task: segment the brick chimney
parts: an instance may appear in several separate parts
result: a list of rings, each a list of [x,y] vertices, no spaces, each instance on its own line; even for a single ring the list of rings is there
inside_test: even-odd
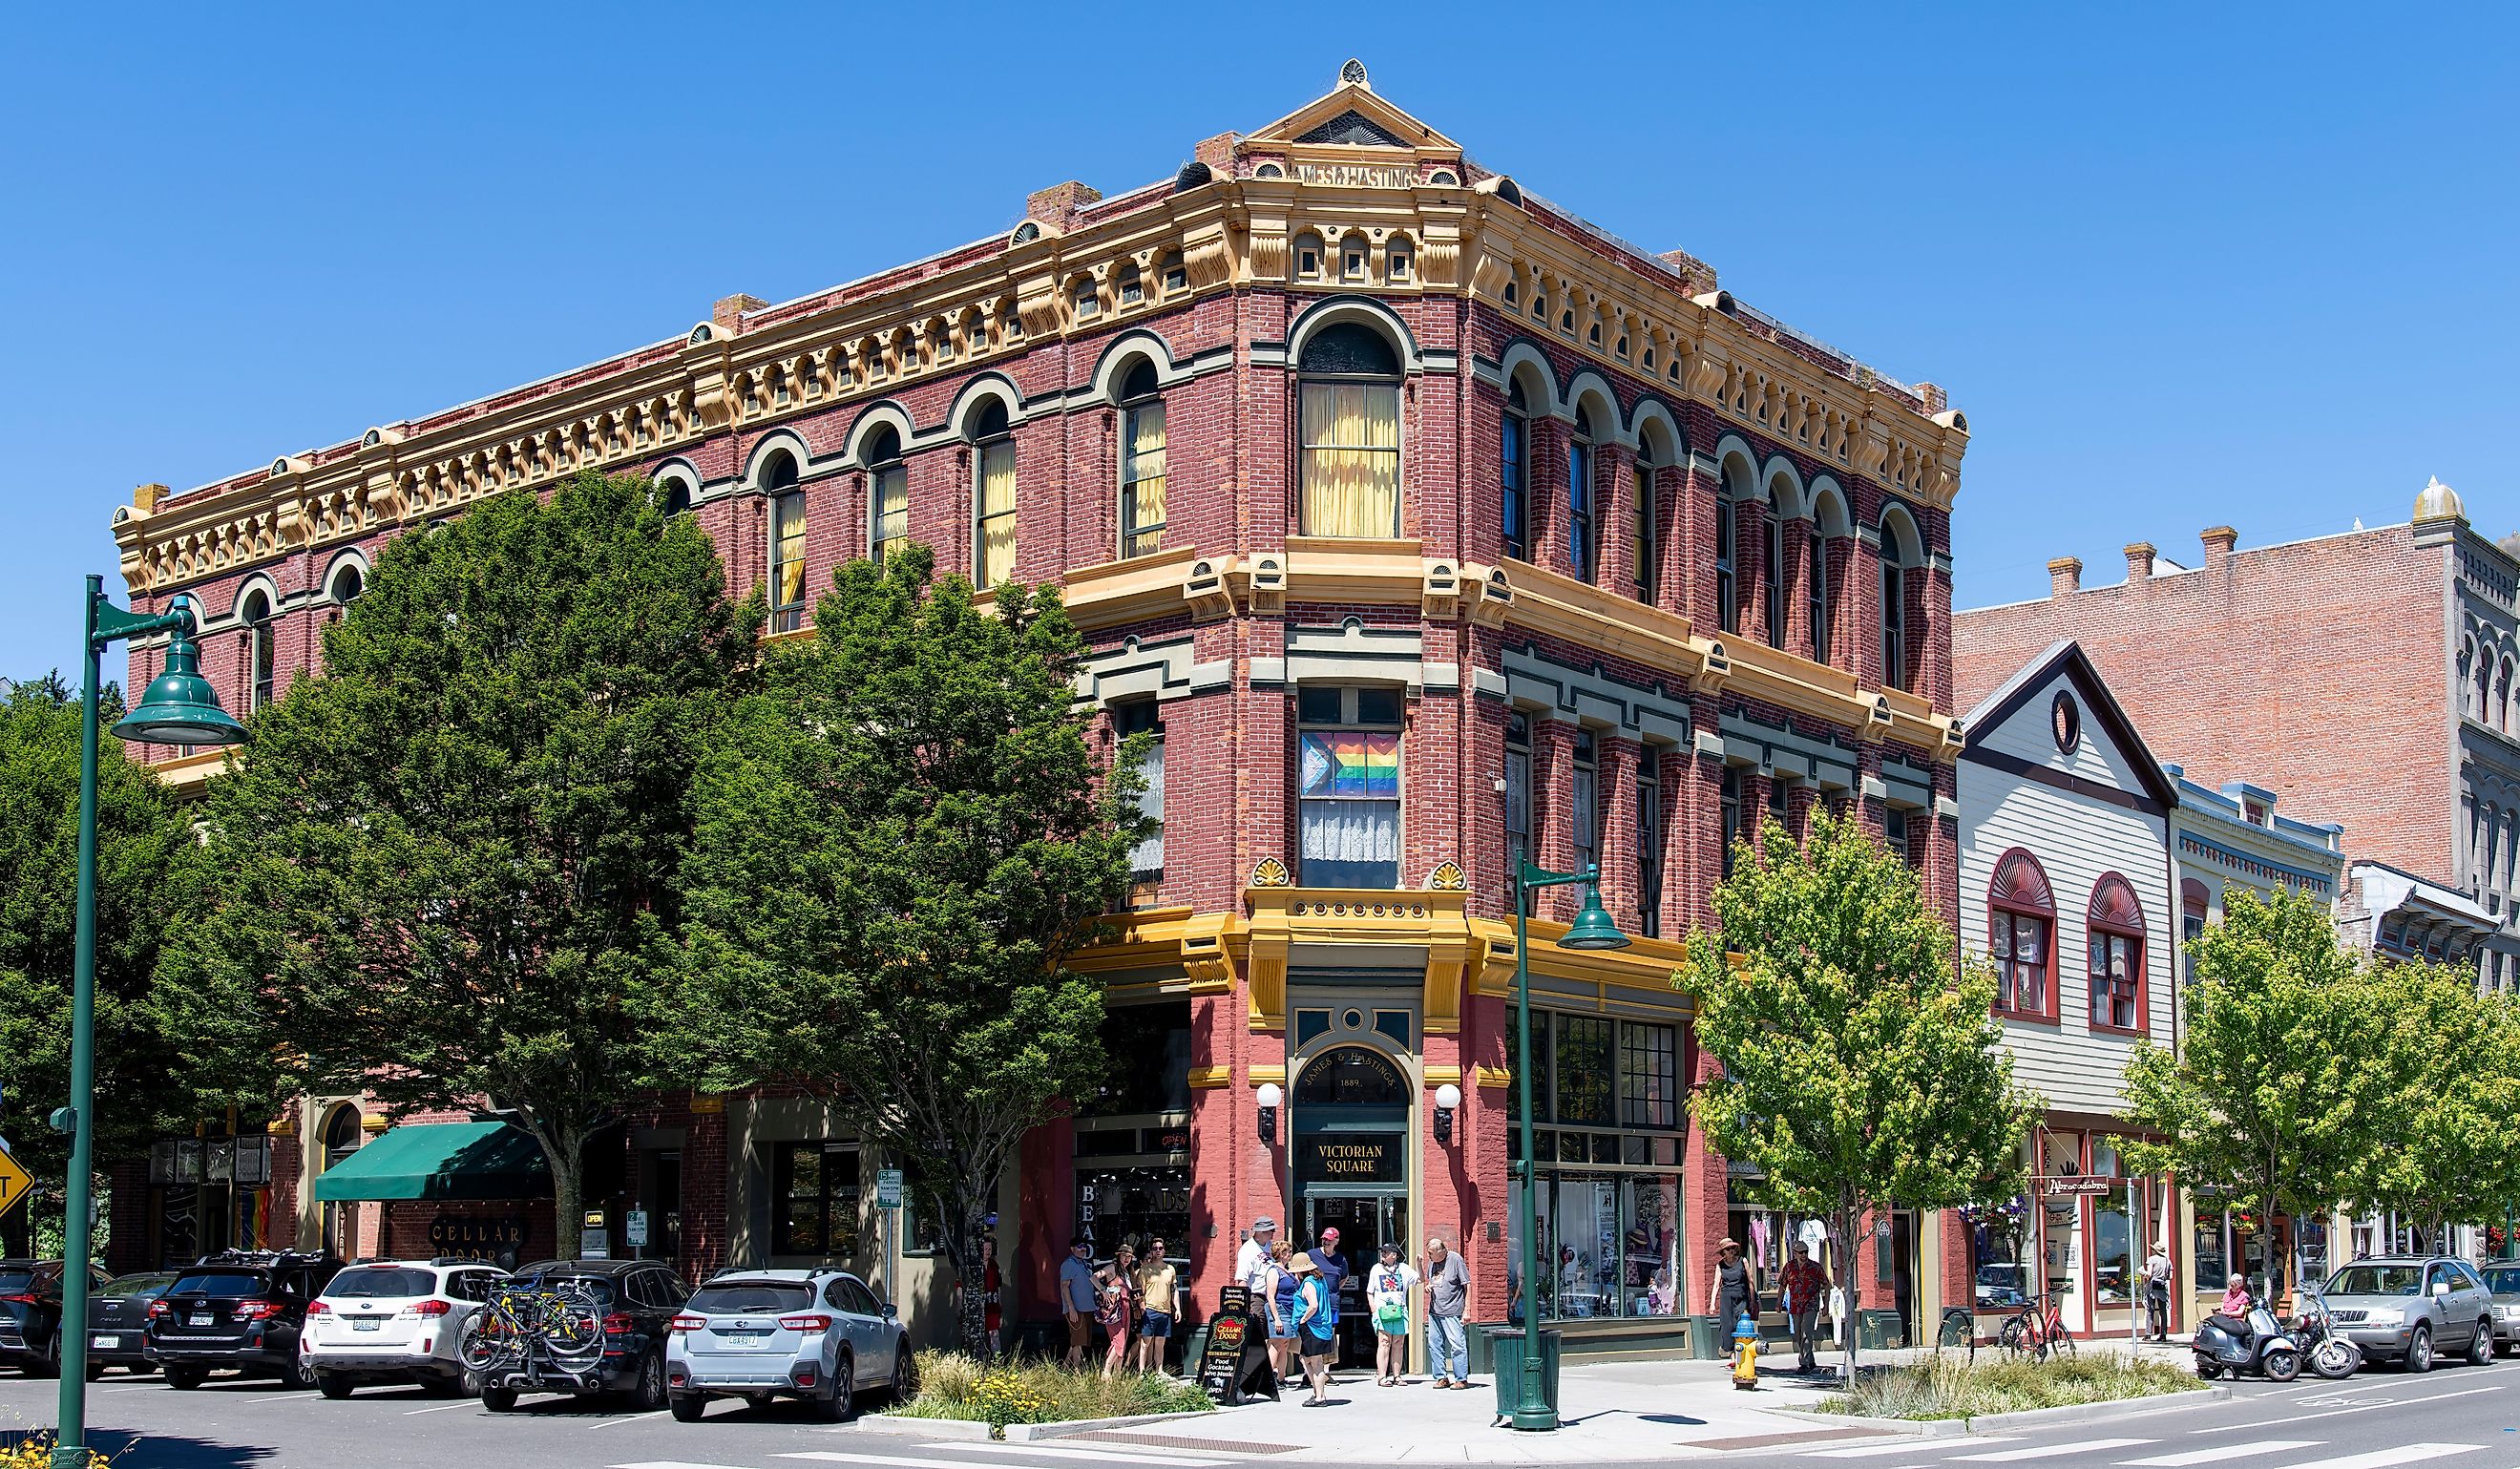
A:
[[[2063,556],[2051,560],[2047,564],[2051,578],[2051,597],[2061,597],[2078,593],[2081,589],[2081,578],[2083,563],[2079,557]]]
[[[744,313],[764,309],[769,303],[755,296],[745,293],[737,293],[720,298],[713,304],[711,320],[716,330],[730,336],[741,334],[742,319]]]
[[[1240,136],[1234,132],[1226,132],[1199,142],[1194,149],[1193,156],[1196,161],[1205,164],[1220,177],[1230,176],[1234,150]]]
[[[1691,294],[1702,294],[1719,289],[1718,273],[1712,266],[1685,250],[1674,249],[1660,252],[1658,258],[1681,274],[1687,290]]]
[[[1928,418],[1943,413],[1949,409],[1948,392],[1940,385],[1925,380],[1912,384],[1924,405]]]
[[[133,506],[144,515],[154,512],[155,509],[168,495],[168,487],[161,483],[151,482],[137,485],[133,493]]]
[[[2131,543],[2124,548],[2127,563],[2127,580],[2131,583],[2145,581],[2151,577],[2157,548],[2149,542]]]
[[[2218,574],[2228,573],[2229,559],[2236,542],[2236,532],[2231,526],[2211,526],[2200,533],[2205,555],[2205,570]]]
[[[1100,191],[1076,181],[1066,181],[1028,195],[1025,212],[1027,218],[1062,231],[1070,228],[1079,210],[1102,199]]]

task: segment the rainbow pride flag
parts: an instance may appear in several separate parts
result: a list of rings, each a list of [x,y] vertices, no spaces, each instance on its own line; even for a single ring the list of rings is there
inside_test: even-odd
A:
[[[1397,733],[1327,732],[1302,734],[1300,791],[1307,798],[1395,799],[1399,796],[1400,737]]]

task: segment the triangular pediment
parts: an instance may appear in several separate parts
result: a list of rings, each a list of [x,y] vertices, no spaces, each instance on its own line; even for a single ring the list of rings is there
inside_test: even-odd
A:
[[[1374,93],[1363,81],[1346,81],[1331,92],[1244,137],[1244,144],[1313,147],[1362,147],[1411,150],[1422,155],[1437,153],[1459,156],[1459,144]]]
[[[1294,141],[1304,144],[1329,144],[1385,148],[1410,148],[1415,146],[1357,111],[1350,109],[1337,116],[1309,130]]]

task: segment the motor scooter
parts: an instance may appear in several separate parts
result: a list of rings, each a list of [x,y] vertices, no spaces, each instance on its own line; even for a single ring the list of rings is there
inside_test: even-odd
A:
[[[2365,1363],[2361,1346],[2335,1330],[2331,1312],[2318,1287],[2305,1284],[2300,1290],[2302,1310],[2292,1328],[2305,1364],[2318,1377],[2333,1380],[2350,1377]]]
[[[2192,1339],[2198,1376],[2207,1379],[2254,1374],[2279,1383],[2295,1380],[2302,1366],[2301,1347],[2267,1306],[2253,1301],[2237,1330],[2231,1320],[2217,1313],[2199,1325]]]

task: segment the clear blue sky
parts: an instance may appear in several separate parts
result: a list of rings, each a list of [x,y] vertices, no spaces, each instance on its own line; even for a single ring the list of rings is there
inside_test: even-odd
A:
[[[2200,527],[2229,521],[2247,545],[2402,519],[2428,473],[2458,486],[2480,530],[2514,530],[2513,346],[2520,330],[2517,25],[2508,7],[1740,5],[1083,9],[894,6],[30,7],[13,18],[1,176],[0,284],[13,333],[0,407],[0,674],[74,666],[79,573],[115,571],[108,515],[143,480],[185,487],[677,333],[734,290],[779,300],[1012,226],[1028,191],[1073,176],[1111,192],[1168,174],[1204,135],[1257,126],[1328,88],[1347,55],[1363,58],[1378,90],[1537,192],[1649,248],[1684,247],[1714,264],[1734,293],[1902,378],[1942,382],[1973,424],[1955,539],[1963,605],[2042,595],[2049,556],[2082,555],[2093,581],[2115,581],[2132,539],[2192,563]]]

